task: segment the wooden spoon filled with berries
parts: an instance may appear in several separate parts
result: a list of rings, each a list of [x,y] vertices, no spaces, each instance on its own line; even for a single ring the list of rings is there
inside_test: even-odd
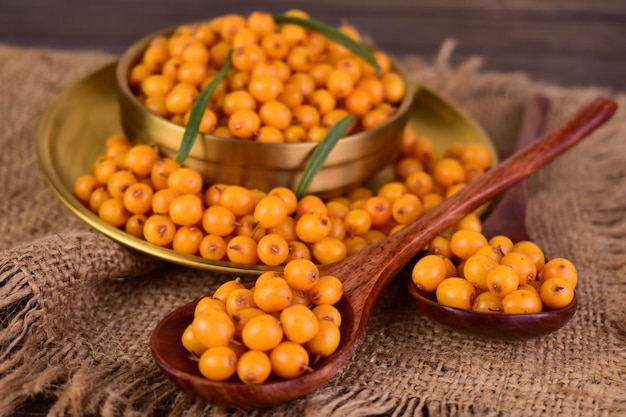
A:
[[[292,379],[271,377],[260,384],[245,383],[235,378],[219,381],[208,380],[199,373],[197,362],[189,360],[189,353],[181,344],[182,334],[192,321],[197,300],[174,311],[159,323],[152,334],[151,347],[154,359],[168,377],[183,390],[206,401],[226,406],[247,408],[266,407],[299,398],[321,387],[343,368],[355,351],[366,327],[375,305],[384,290],[401,269],[428,245],[433,238],[485,203],[538,170],[584,138],[605,122],[615,113],[617,106],[613,100],[600,97],[591,102],[554,131],[520,150],[497,166],[480,176],[405,228],[363,251],[334,264],[319,267],[319,275],[339,277],[343,285],[343,294],[336,306],[341,315],[340,340],[334,353],[312,364],[307,371]]]

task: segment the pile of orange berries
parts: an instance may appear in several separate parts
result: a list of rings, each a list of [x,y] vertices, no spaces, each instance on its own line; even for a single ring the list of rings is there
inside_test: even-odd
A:
[[[284,265],[291,259],[306,258],[322,265],[339,261],[390,235],[421,216],[489,167],[491,163],[489,150],[481,144],[452,145],[443,156],[436,155],[431,140],[417,136],[407,126],[402,149],[393,169],[396,176],[376,189],[364,186],[341,196],[324,200],[314,195],[306,195],[298,200],[291,189],[280,187],[265,191],[248,189],[237,185],[217,184],[206,185],[197,171],[179,165],[172,159],[160,156],[157,149],[146,144],[132,145],[124,135],[114,135],[106,139],[104,153],[93,162],[92,171],[75,180],[74,193],[78,199],[106,222],[138,238],[183,254],[198,256],[214,261],[226,261],[239,264],[275,266]]]
[[[206,23],[179,26],[169,36],[158,36],[151,40],[140,61],[130,69],[129,85],[140,101],[151,111],[180,125],[186,126],[194,100],[225,64],[228,54],[232,50],[232,67],[212,95],[200,126],[200,132],[218,136],[263,142],[286,142],[321,141],[334,124],[351,113],[359,118],[352,128],[352,132],[371,128],[385,122],[396,110],[406,91],[405,80],[393,69],[389,55],[375,50],[373,55],[380,67],[378,71],[344,46],[330,40],[325,36],[292,23],[277,24],[270,14],[257,11],[245,16],[231,14],[218,17]],[[359,42],[361,37],[354,27],[343,23],[338,29]],[[308,15],[300,10],[291,10],[285,14],[307,19]]]
[[[340,340],[341,313],[334,305],[341,299],[343,292],[341,280],[331,275],[320,276],[318,267],[310,260],[299,259],[288,262],[282,271],[268,271],[259,276],[252,287],[248,288],[238,279],[228,281],[220,286],[212,295],[201,298],[195,308],[193,320],[182,335],[182,344],[198,363],[200,374],[213,381],[226,381],[236,374],[239,380],[247,384],[259,384],[265,382],[272,374],[285,379],[295,378],[312,369],[311,358],[315,360],[329,356],[337,350]]]
[[[447,235],[439,235],[431,241],[428,249],[429,253],[416,262],[412,271],[412,280],[419,290],[430,292],[435,291],[437,301],[441,304],[453,307],[487,313],[524,314],[541,312],[547,309],[560,309],[572,303],[578,278],[577,270],[570,260],[560,257],[547,260],[542,250],[535,242],[527,240],[515,242],[503,235],[494,236],[489,239],[482,234],[480,219],[467,217],[464,223]]]

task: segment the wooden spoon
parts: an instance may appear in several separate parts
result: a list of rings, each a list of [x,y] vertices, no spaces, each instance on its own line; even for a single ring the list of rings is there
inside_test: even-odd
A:
[[[314,365],[314,371],[292,380],[272,380],[259,385],[246,385],[240,382],[212,382],[202,377],[197,370],[197,364],[190,360],[180,341],[183,330],[192,322],[194,302],[185,305],[164,318],[156,327],[151,337],[151,348],[154,359],[168,377],[184,391],[210,402],[233,407],[265,407],[299,398],[322,386],[341,370],[353,354],[366,327],[375,305],[383,291],[404,265],[426,246],[432,238],[509,187],[527,177],[581,140],[611,117],[617,109],[616,102],[607,98],[598,98],[586,106],[554,132],[526,147],[484,174],[401,231],[355,255],[351,256],[340,262],[320,268],[323,274],[331,274],[341,278],[344,284],[344,294],[337,306],[342,313],[341,342],[335,354]]]

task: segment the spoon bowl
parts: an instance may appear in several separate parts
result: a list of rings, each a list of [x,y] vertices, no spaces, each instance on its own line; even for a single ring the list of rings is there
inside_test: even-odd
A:
[[[497,340],[507,340],[511,341],[535,338],[549,334],[563,327],[575,314],[577,307],[577,296],[575,295],[571,303],[565,307],[555,310],[546,310],[540,313],[522,314],[485,313],[451,307],[439,304],[436,299],[435,292],[429,292],[419,291],[409,278],[407,284],[409,293],[411,297],[425,315],[451,329],[470,335]]]
[[[292,380],[277,380],[257,385],[248,385],[238,382],[212,382],[202,378],[187,364],[182,363],[188,355],[180,342],[182,334],[187,325],[191,323],[193,303],[187,305],[165,317],[154,330],[151,339],[151,348],[155,360],[169,378],[182,389],[202,399],[222,405],[240,407],[259,407],[268,406],[298,398],[321,387],[343,368],[356,349],[378,299],[391,281],[413,257],[423,250],[432,238],[502,192],[530,175],[584,138],[611,117],[617,109],[616,102],[607,98],[598,98],[587,105],[559,128],[522,149],[463,188],[417,220],[391,236],[340,262],[320,267],[320,275],[333,275],[342,279],[344,290],[342,300],[337,306],[342,315],[341,342],[336,352],[313,367],[313,371]]]

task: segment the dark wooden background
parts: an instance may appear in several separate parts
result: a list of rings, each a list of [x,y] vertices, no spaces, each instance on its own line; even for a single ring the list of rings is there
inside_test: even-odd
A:
[[[335,24],[345,19],[374,38],[378,46],[398,57],[410,54],[433,58],[445,38],[454,38],[459,42],[452,61],[457,63],[470,56],[477,55],[484,57],[484,68],[488,70],[527,72],[533,79],[564,85],[594,85],[626,90],[626,0],[290,0],[229,0],[218,1],[182,0],[0,0],[0,42],[68,49],[96,49],[118,53],[135,40],[158,29],[231,12],[247,13],[253,10],[281,12],[293,7],[309,11],[314,18]]]

